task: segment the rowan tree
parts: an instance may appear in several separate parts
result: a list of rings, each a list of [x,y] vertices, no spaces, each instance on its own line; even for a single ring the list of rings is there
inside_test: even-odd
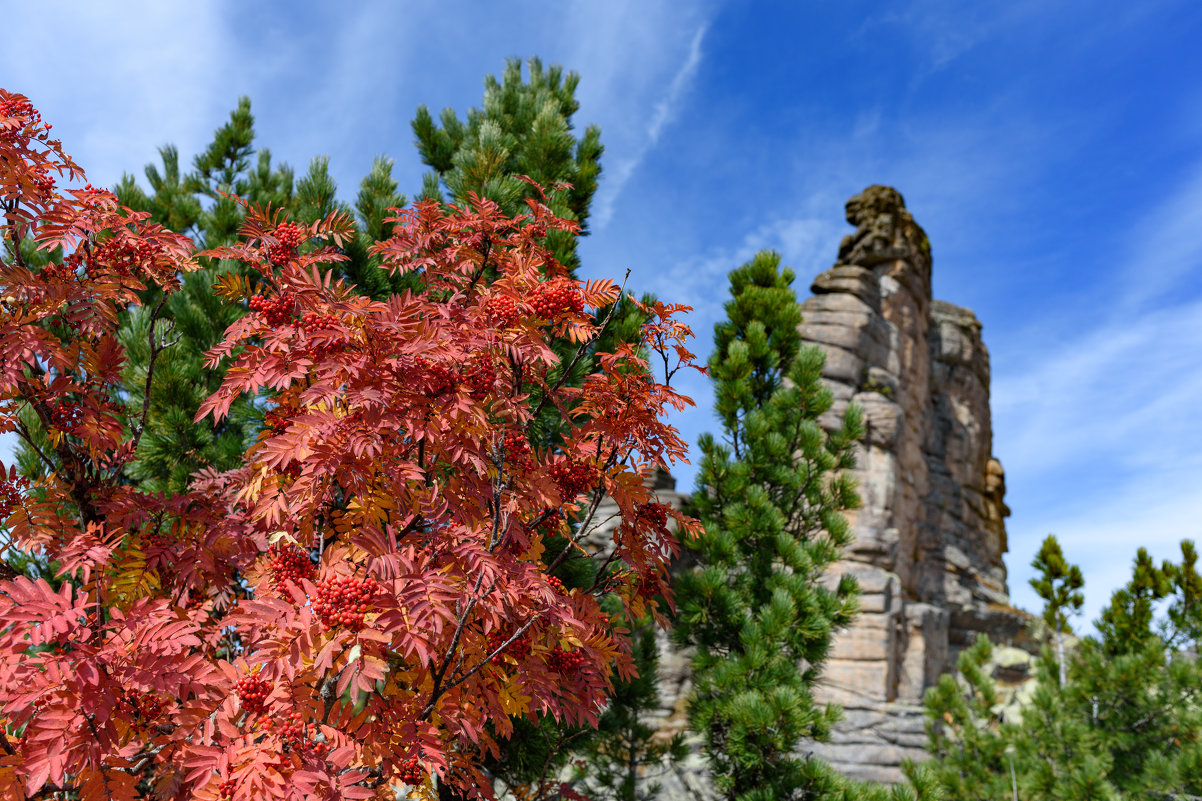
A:
[[[577,223],[555,216],[539,195],[516,217],[479,198],[465,208],[426,202],[389,218],[392,234],[370,248],[387,271],[419,275],[418,288],[380,301],[359,295],[330,272],[355,232],[350,215],[338,210],[307,225],[247,203],[236,242],[203,251],[100,189],[58,190],[54,176],[83,177],[24,97],[0,91],[0,186],[5,206],[0,372],[4,428],[14,428],[43,461],[44,473],[27,480],[6,468],[1,499],[12,544],[61,565],[62,587],[24,577],[0,582],[0,715],[0,791],[10,797],[150,798],[392,798],[407,785],[429,794],[436,783],[470,796],[492,796],[481,760],[511,733],[513,716],[544,716],[595,727],[614,677],[633,677],[629,637],[600,601],[617,601],[623,619],[662,615],[651,598],[669,596],[665,568],[678,546],[665,520],[695,533],[696,522],[654,502],[646,483],[651,469],[684,457],[685,445],[662,416],[691,402],[670,388],[671,372],[691,364],[681,307],[654,303],[636,340],[594,355],[598,367],[576,387],[555,379],[554,336],[573,340],[580,360],[606,328],[589,310],[612,306],[621,292],[611,281],[576,282],[546,245],[548,231],[576,232]],[[240,399],[272,390],[268,424],[233,471],[204,470],[184,494],[149,494],[119,476],[146,429],[148,404],[133,412],[124,399],[119,317],[153,287],[162,291],[153,318],[200,258],[242,264],[212,281],[219,298],[250,305],[207,356],[210,368],[229,358],[232,366],[198,415],[222,421]],[[531,442],[527,429],[545,409],[557,409],[567,434],[553,447]],[[588,541],[602,498],[613,497],[619,520],[610,546]],[[62,248],[62,261],[32,270],[19,249],[28,236],[42,249]],[[555,572],[575,561],[596,563],[591,586],[567,588]],[[147,328],[151,398],[157,356],[172,346],[153,322]],[[23,408],[35,414],[51,444],[43,450],[19,420]],[[663,352],[676,368],[657,380],[644,357]],[[556,538],[569,544],[548,564],[543,555]]]

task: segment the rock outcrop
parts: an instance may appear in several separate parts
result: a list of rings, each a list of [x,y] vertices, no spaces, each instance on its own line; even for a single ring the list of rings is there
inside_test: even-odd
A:
[[[820,700],[842,704],[846,715],[827,744],[808,743],[804,748],[857,779],[897,782],[903,758],[924,759],[926,740],[922,696],[982,632],[1002,648],[996,650],[994,672],[1007,699],[1020,698],[1035,647],[1028,626],[1029,616],[1010,607],[1003,556],[1007,549],[1004,471],[992,452],[989,357],[981,338],[981,325],[970,310],[932,299],[930,244],[895,189],[873,185],[847,202],[847,219],[857,230],[842,241],[836,263],[813,281],[812,296],[803,303],[802,339],[826,351],[825,377],[837,401],[826,422],[830,428],[851,402],[863,407],[867,431],[856,461],[863,506],[851,516],[856,541],[830,575],[832,581],[849,572],[858,578],[862,593],[861,612],[852,628],[838,635],[824,674]],[[685,729],[685,704],[690,685],[689,654],[673,651],[662,636],[660,689],[663,707],[655,722],[666,736]],[[716,798],[697,752],[662,781],[663,800]],[[682,499],[670,478],[661,476],[656,488],[661,502],[678,504]]]
[[[863,779],[896,780],[902,758],[922,758],[926,739],[921,707],[924,691],[955,665],[958,654],[982,632],[998,643],[1026,645],[1025,615],[1010,607],[1003,556],[1006,551],[1004,472],[993,455],[989,394],[990,368],[979,322],[970,310],[932,299],[930,243],[895,189],[873,185],[847,202],[847,219],[857,230],[842,241],[836,264],[814,280],[811,297],[803,303],[802,338],[827,352],[824,375],[836,398],[830,423],[853,402],[863,407],[867,432],[857,464],[863,505],[852,517],[857,541],[831,574],[854,573],[862,588],[862,612],[852,629],[838,635],[824,678],[823,698],[843,705],[847,715],[830,742],[811,749],[849,774]]]

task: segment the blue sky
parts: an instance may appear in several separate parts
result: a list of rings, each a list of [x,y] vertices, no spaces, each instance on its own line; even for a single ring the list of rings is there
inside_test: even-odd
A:
[[[994,449],[1008,472],[1010,590],[1017,604],[1036,610],[1028,566],[1044,535],[1053,531],[1087,577],[1087,622],[1125,578],[1136,547],[1173,558],[1179,539],[1202,535],[1202,88],[1202,4],[1181,0],[967,3],[950,0],[895,2],[579,2],[203,3],[150,2],[17,4],[8,9],[0,72],[5,88],[28,94],[96,184],[108,185],[156,158],[156,147],[173,142],[189,161],[244,93],[252,97],[259,143],[302,172],[312,156],[327,153],[344,198],[351,198],[376,153],[389,155],[403,192],[416,194],[423,170],[408,125],[418,104],[464,112],[481,101],[483,76],[501,71],[506,57],[535,55],[581,73],[577,125],[598,123],[606,149],[590,235],[581,248],[585,277],[617,277],[630,267],[632,287],[693,306],[698,353],[705,355],[726,294],[725,274],[762,248],[776,248],[796,270],[802,298],[812,278],[834,261],[846,198],[873,182],[896,186],[933,243],[935,296],[976,310],[993,363]],[[704,380],[687,384],[700,408],[675,420],[688,440],[714,427]],[[687,489],[694,470],[678,470]]]

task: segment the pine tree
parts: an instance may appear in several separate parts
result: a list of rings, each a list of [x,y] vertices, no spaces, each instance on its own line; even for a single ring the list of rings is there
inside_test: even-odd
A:
[[[154,289],[143,293],[143,305],[134,309],[122,323],[117,336],[127,351],[126,382],[132,389],[127,401],[132,409],[149,403],[148,421],[135,458],[124,469],[128,479],[144,489],[174,494],[185,490],[192,474],[205,467],[223,470],[234,468],[255,437],[261,415],[250,399],[238,399],[229,418],[216,426],[193,422],[200,403],[220,386],[225,371],[206,368],[203,354],[220,341],[225,329],[245,313],[243,306],[227,303],[213,292],[213,282],[224,273],[247,274],[248,268],[229,260],[210,260],[202,270],[183,276],[183,289],[169,297],[155,315],[161,297]],[[249,98],[242,97],[227,122],[215,131],[212,143],[195,158],[193,172],[181,176],[178,152],[170,146],[161,149],[162,170],[150,164],[144,172],[153,194],[144,193],[132,176],[125,175],[115,191],[123,205],[151,213],[154,221],[193,238],[199,246],[209,248],[234,242],[244,213],[234,195],[259,205],[285,206],[293,197],[293,172],[286,166],[272,167],[270,151],[260,150],[252,165],[254,130]],[[147,400],[143,395],[148,373],[154,373],[152,396]]]
[[[1065,663],[1063,639],[1071,612],[1080,608],[1082,579],[1079,568],[1066,562],[1056,538],[1048,536],[1032,564],[1039,573],[1030,583],[1045,600],[1043,613],[1048,639],[1037,662],[1036,688],[1019,722],[1001,720],[995,683],[986,670],[993,646],[983,634],[974,646],[959,655],[958,676],[946,675],[928,692],[925,703],[933,762],[930,767],[955,801],[980,801],[1017,796],[1032,801],[1068,801],[1081,798],[1118,799],[1117,791],[1108,779],[1112,764],[1097,735],[1070,702],[1071,689],[1061,677]]]
[[[529,81],[523,81],[521,60],[508,59],[501,83],[493,75],[486,76],[483,109],[472,108],[462,122],[452,108],[443,109],[438,126],[426,106],[420,106],[412,124],[421,158],[433,170],[424,177],[423,198],[443,200],[445,193],[453,203],[465,204],[472,192],[497,202],[507,214],[519,214],[526,210],[525,200],[536,198],[534,189],[518,177],[526,175],[548,191],[550,209],[560,216],[580,222],[582,235],[587,234],[589,207],[601,169],[599,160],[603,150],[598,126],[589,126],[580,138],[573,137],[572,116],[580,106],[574,95],[580,76],[555,65],[545,69],[539,58],[529,59]],[[574,273],[579,264],[574,238],[555,231],[548,241],[558,261]],[[570,184],[571,188],[555,189],[558,184]]]
[[[1196,579],[1190,559],[1195,554],[1192,542],[1182,542],[1183,564],[1157,567],[1145,549],[1138,550],[1130,582],[1112,595],[1111,601],[1096,624],[1100,637],[1083,640],[1071,675],[1069,701],[1094,730],[1113,763],[1110,779],[1121,792],[1135,794],[1154,789],[1165,792],[1202,793],[1197,771],[1202,715],[1197,703],[1197,688],[1202,685],[1202,672],[1194,652],[1180,650],[1175,644],[1189,635],[1176,628],[1175,620],[1188,625],[1189,615],[1173,614],[1156,622],[1156,603],[1166,600],[1175,612],[1189,608]]]
[[[1080,607],[1081,571],[1066,562],[1055,538],[1049,536],[1032,564],[1040,572],[1032,584],[1045,600],[1044,617],[1048,639],[1037,662],[1036,686],[1019,724],[1003,723],[995,717],[993,681],[982,671],[990,645],[984,639],[961,656],[960,681],[946,675],[928,694],[926,704],[931,726],[932,769],[954,800],[1009,797],[1016,786],[1018,797],[1031,801],[1145,798],[1186,799],[1202,793],[1202,712],[1195,701],[1202,677],[1194,646],[1198,625],[1196,551],[1191,541],[1182,542],[1182,562],[1156,566],[1145,549],[1137,553],[1130,582],[1113,594],[1111,602],[1095,624],[1100,636],[1083,638],[1071,653],[1062,642],[1070,613]],[[1156,621],[1157,602],[1169,601],[1164,617]]]
[[[860,502],[849,472],[854,465],[853,447],[863,433],[858,407],[849,407],[836,431],[825,432],[817,421],[834,403],[820,376],[825,358],[819,349],[801,347],[799,306],[792,288],[793,271],[780,268],[780,255],[764,251],[730,275],[732,298],[726,304],[727,319],[715,327],[715,351],[708,364],[716,387],[716,407],[727,441],[720,445],[708,434],[698,441],[703,457],[690,512],[703,521],[706,533],[692,544],[700,568],[678,578],[675,639],[694,648],[694,690],[690,700],[690,725],[705,738],[705,751],[717,786],[725,798],[742,801],[834,797],[846,783],[819,760],[796,755],[804,738],[825,740],[841,711],[815,703],[812,692],[830,648],[833,632],[851,623],[858,602],[855,581],[845,575],[832,590],[821,579],[853,537],[844,513]]]
[[[1066,681],[1066,667],[1064,651],[1064,633],[1071,631],[1068,621],[1069,617],[1079,613],[1084,601],[1084,596],[1081,590],[1084,583],[1079,567],[1066,562],[1057,540],[1050,534],[1043,543],[1032,564],[1039,574],[1036,578],[1029,580],[1030,585],[1045,602],[1043,618],[1055,643],[1059,686],[1063,688]]]
[[[1011,770],[1013,755],[1006,750],[1015,738],[1014,726],[1007,727],[995,711],[998,700],[996,684],[985,671],[994,647],[984,635],[980,635],[974,645],[960,653],[957,664],[957,674],[943,674],[936,686],[929,689],[925,699],[925,712],[928,718],[929,751],[935,756],[932,767],[951,798],[957,801],[984,801],[1008,797],[1012,789]]]
[[[248,98],[243,97],[226,122],[215,131],[212,143],[195,158],[193,171],[183,176],[175,147],[161,148],[161,169],[151,164],[144,172],[152,193],[145,193],[131,175],[124,176],[116,191],[123,204],[152,213],[154,221],[192,237],[201,247],[212,248],[233,242],[246,212],[234,195],[257,207],[279,209],[304,226],[335,210],[358,215],[356,237],[345,245],[346,260],[334,272],[374,299],[382,299],[405,287],[410,279],[389,275],[367,251],[370,243],[391,234],[388,209],[405,205],[391,174],[392,161],[379,156],[361,185],[355,210],[340,202],[326,157],[315,157],[299,181],[288,165],[273,166],[270,150],[254,148],[254,120]],[[148,323],[159,297],[152,291],[144,293],[143,304],[124,321],[119,334],[129,359],[125,372],[132,387],[129,404],[140,409],[147,371],[156,373],[146,433],[141,440],[137,459],[125,470],[129,479],[146,489],[175,493],[184,490],[192,474],[205,467],[223,471],[235,466],[262,426],[262,410],[248,398],[237,401],[229,417],[216,426],[193,422],[201,401],[218,388],[226,370],[206,368],[203,355],[218,342],[227,327],[247,312],[244,306],[225,302],[213,292],[214,282],[227,273],[256,280],[258,274],[236,261],[210,259],[203,269],[185,276],[183,289],[169,298],[152,333]]]

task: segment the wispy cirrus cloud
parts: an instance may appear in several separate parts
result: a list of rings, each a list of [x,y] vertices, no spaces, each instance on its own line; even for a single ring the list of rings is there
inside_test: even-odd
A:
[[[1202,386],[1197,354],[1202,353],[1202,251],[1195,234],[1202,222],[1202,163],[1198,163],[1175,188],[1131,224],[1110,264],[1096,264],[1097,281],[1078,308],[1065,311],[1081,326],[1068,336],[1041,337],[1036,327],[1017,333],[1014,339],[992,344],[995,360],[994,404],[995,438],[1007,470],[1015,513],[1010,523],[1012,541],[1024,541],[1029,552],[1047,532],[1057,534],[1070,560],[1080,563],[1087,577],[1085,623],[1093,621],[1113,591],[1127,580],[1136,547],[1147,547],[1157,558],[1174,558],[1180,539],[1202,537],[1202,421],[1196,412]],[[1032,573],[1027,553],[1010,563],[1013,597],[1036,608],[1039,602],[1025,584]]]
[[[615,166],[609,169],[605,180],[598,190],[596,199],[595,226],[598,231],[604,229],[612,218],[615,205],[625,186],[649,152],[658,144],[665,129],[672,121],[702,61],[702,46],[708,25],[702,24],[694,33],[684,60],[675,73],[659,101],[654,105],[640,144],[634,151],[622,155]]]

